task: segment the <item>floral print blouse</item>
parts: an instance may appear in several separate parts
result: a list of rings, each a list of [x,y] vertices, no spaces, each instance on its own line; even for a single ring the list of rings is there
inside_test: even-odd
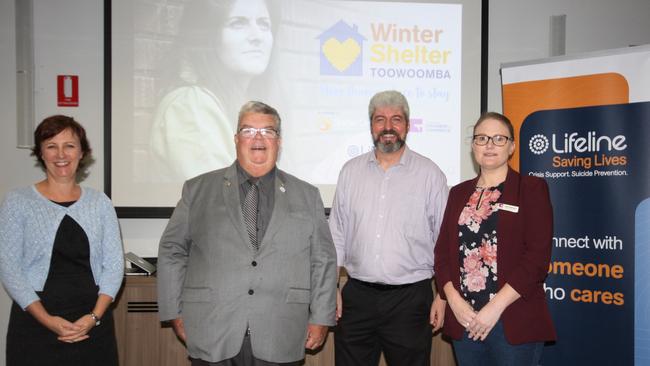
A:
[[[489,302],[498,290],[497,278],[497,232],[498,210],[495,205],[502,193],[503,183],[497,187],[490,187],[486,188],[476,187],[460,215],[458,223],[459,227],[460,275],[460,285],[461,293],[477,312]]]

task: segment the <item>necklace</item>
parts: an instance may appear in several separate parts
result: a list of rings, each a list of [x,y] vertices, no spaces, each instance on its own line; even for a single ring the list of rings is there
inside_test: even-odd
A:
[[[476,210],[478,210],[481,206],[482,201],[484,193],[486,189],[487,188],[477,186],[475,190],[480,191],[480,194],[478,198],[476,206]]]

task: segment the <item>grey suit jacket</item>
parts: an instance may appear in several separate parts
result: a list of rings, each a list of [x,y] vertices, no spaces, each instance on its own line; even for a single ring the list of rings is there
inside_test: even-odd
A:
[[[257,253],[252,249],[246,230],[241,209],[236,168],[234,164],[227,168],[207,173],[187,181],[183,188],[182,197],[174,211],[161,239],[158,256],[158,298],[160,319],[164,321],[180,317],[184,320],[189,356],[211,362],[216,362],[234,357],[240,350],[247,326],[251,329],[252,352],[256,358],[272,362],[292,362],[303,358],[308,324],[335,325],[336,277],[336,256],[318,189],[278,169],[275,184],[275,202],[270,222]]]

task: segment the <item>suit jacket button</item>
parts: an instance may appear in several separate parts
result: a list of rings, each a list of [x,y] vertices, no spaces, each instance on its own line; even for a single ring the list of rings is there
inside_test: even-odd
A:
[[[250,289],[249,289],[248,293],[249,295],[253,295],[254,294],[254,290]]]
[[[257,266],[257,262],[256,261],[252,261],[251,265],[254,267]]]

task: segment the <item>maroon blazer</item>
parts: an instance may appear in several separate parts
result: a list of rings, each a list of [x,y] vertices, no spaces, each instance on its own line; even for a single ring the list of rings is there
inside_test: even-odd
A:
[[[497,236],[498,238],[497,253],[498,285],[500,290],[506,282],[522,296],[505,309],[501,317],[504,326],[505,336],[509,343],[514,344],[543,341],[552,341],[556,339],[555,331],[546,301],[543,286],[548,270],[551,255],[553,228],[553,216],[548,187],[544,179],[528,176],[523,176],[509,168],[503,192],[498,202],[519,207],[517,213],[504,210],[498,210]],[[450,192],[439,236],[435,248],[435,258],[434,263],[436,283],[440,293],[445,299],[443,287],[449,280],[460,293],[459,231],[458,219],[476,186],[478,177],[453,187]],[[443,333],[454,339],[461,339],[464,330],[447,304]]]

